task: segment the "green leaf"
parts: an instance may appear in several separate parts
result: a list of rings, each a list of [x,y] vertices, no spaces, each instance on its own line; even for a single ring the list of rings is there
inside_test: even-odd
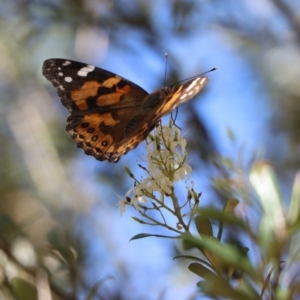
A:
[[[256,161],[253,165],[250,175],[250,181],[259,197],[260,202],[265,213],[269,216],[272,223],[276,221],[277,216],[282,217],[282,203],[283,203],[280,191],[274,170],[270,164],[264,161]]]
[[[15,277],[15,278],[12,279],[12,287],[15,295],[18,300],[37,300],[37,291],[35,287],[27,281],[23,280],[25,279]]]
[[[211,266],[215,271],[217,274],[221,275],[223,272],[224,267],[224,263],[222,261],[215,253],[204,247],[202,247],[201,250],[202,252],[205,256],[211,265]],[[215,238],[211,237],[209,238],[212,240],[216,240]]]
[[[193,237],[189,235],[183,235],[182,238],[192,243],[197,247],[202,247],[205,251],[205,253],[210,252],[215,256],[213,257],[218,258],[219,264],[223,264],[229,267],[233,267],[234,269],[242,271],[250,276],[255,279],[257,279],[257,275],[250,262],[247,256],[243,254],[237,249],[230,245],[226,245],[222,244],[217,240],[213,238],[203,236],[201,239]]]
[[[212,219],[213,219],[225,222],[229,224],[238,226],[242,228],[242,229],[246,229],[246,227],[243,221],[237,217],[233,215],[224,214],[222,211],[216,209],[210,208],[199,208],[197,212],[201,215],[205,215],[207,218]]]
[[[208,263],[204,260],[194,256],[184,255],[180,255],[176,256],[172,259],[183,258],[193,260],[201,263],[202,264],[207,265],[205,266],[212,267],[208,264],[210,263]]]
[[[236,300],[256,300],[260,299],[258,294],[256,292],[252,291],[248,293],[238,290],[238,288],[234,288],[230,286],[228,282],[227,282],[222,278],[216,276],[212,276],[208,280],[200,282],[197,284],[201,290],[203,290],[205,293],[215,297],[224,297],[225,299]]]
[[[137,222],[142,224],[146,223],[144,221],[136,217],[132,216],[131,218]]]
[[[180,237],[178,236],[172,236],[160,235],[156,234],[140,233],[142,234],[138,234],[134,236],[130,239],[130,241],[144,238],[149,237],[155,237],[166,238],[177,239]]]
[[[261,245],[265,248],[266,253],[270,255],[274,255],[274,249],[279,249],[281,241],[285,238],[286,231],[285,224],[286,224],[285,220],[282,196],[281,195],[274,171],[271,165],[264,161],[256,161],[253,165],[250,175],[250,180],[257,194],[263,210],[261,221],[259,228]]]
[[[205,216],[201,215],[202,216],[198,216],[195,218],[195,222],[197,230],[200,236],[204,235],[209,236],[213,236],[213,231],[211,223],[209,219]]]
[[[183,250],[189,250],[196,247],[192,242],[186,240],[182,240],[182,246]]]
[[[134,178],[134,175],[133,174],[128,167],[126,167],[124,168],[126,173],[132,178]]]
[[[216,274],[214,273],[210,270],[204,266],[200,264],[196,263],[193,263],[189,265],[188,269],[192,272],[196,274],[204,279],[210,280],[212,277],[216,277]]]
[[[213,238],[213,232],[210,220],[205,216],[200,215],[195,218],[196,227],[200,236],[207,236]],[[223,266],[219,259],[210,251],[206,249],[203,249],[203,247],[198,247],[199,250],[203,253],[214,269],[218,274],[222,273]]]
[[[260,297],[261,297],[262,300],[264,295],[264,294],[268,287],[270,283],[271,276],[273,272],[273,269],[271,269],[268,274],[266,279],[263,283],[262,289]]]
[[[224,206],[223,211],[225,214],[229,214],[232,213],[239,203],[239,200],[235,199],[236,198],[232,198],[228,200]]]
[[[239,203],[240,202],[236,199],[232,198],[225,203],[223,210],[223,212],[226,216],[227,215],[231,214]],[[222,235],[224,226],[224,220],[221,220],[220,223],[217,236],[218,240],[221,240]]]
[[[293,183],[292,194],[289,209],[288,213],[287,220],[289,226],[292,226],[298,223],[298,227],[299,226],[300,220],[300,171],[298,171],[295,177],[294,184]]]

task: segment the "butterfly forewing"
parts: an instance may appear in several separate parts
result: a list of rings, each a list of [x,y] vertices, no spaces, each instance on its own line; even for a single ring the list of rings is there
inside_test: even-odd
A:
[[[198,77],[194,79],[187,82],[178,88],[177,92],[174,94],[178,93],[179,95],[178,99],[177,100],[177,106],[189,100],[199,93],[202,89],[207,83],[208,82],[208,78],[206,77]]]
[[[106,70],[98,68],[94,66],[74,61],[62,59],[49,59],[44,62],[43,69],[43,74],[56,88],[64,106],[65,106],[72,112],[79,110],[81,111],[92,110],[103,107],[103,109],[109,110],[117,104],[122,105],[121,96],[133,94],[131,105],[134,106],[134,100],[136,101],[141,97],[145,97],[149,94],[145,90],[132,82]]]
[[[193,97],[200,91],[207,82],[207,77],[199,77],[177,87],[165,87],[149,95],[146,91],[134,83],[108,71],[83,63],[62,59],[49,59],[44,62],[43,69],[43,74],[56,88],[63,104],[70,112],[67,122],[66,129],[76,142],[78,147],[82,148],[86,154],[94,156],[98,160],[107,160],[111,162],[117,162],[120,157],[135,147],[145,138],[162,116]]]
[[[161,89],[166,95],[164,100],[161,104],[159,108],[157,108],[155,115],[158,120],[164,115],[170,112],[178,106],[183,103],[189,100],[199,93],[204,86],[205,86],[208,81],[207,77],[198,77],[194,79],[189,81],[184,84],[177,87],[172,86],[170,87],[166,87]],[[150,95],[147,97],[150,97],[151,93]]]

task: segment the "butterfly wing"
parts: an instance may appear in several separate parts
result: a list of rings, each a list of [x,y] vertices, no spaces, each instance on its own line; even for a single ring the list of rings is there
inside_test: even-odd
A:
[[[164,115],[169,113],[179,105],[189,100],[199,93],[209,80],[205,77],[198,77],[194,79],[189,81],[182,85],[178,86],[175,85],[173,86],[164,87],[148,95],[144,100],[141,107],[138,112],[130,121],[127,125],[128,130],[131,128],[135,129],[134,133],[131,137],[129,144],[136,145],[146,138],[149,133],[155,126]],[[120,146],[120,148],[125,147],[125,143]]]
[[[178,106],[185,102],[189,100],[199,93],[208,82],[208,77],[198,77],[194,79],[189,81],[179,86],[173,86],[165,87],[155,92],[150,94],[146,99],[143,104],[143,108],[153,112],[150,114],[149,112],[149,126],[152,127],[161,119],[161,117],[170,112]]]
[[[117,162],[121,156],[134,147],[140,142],[137,138],[133,138],[135,131],[132,130],[132,120],[141,105],[143,100],[147,97],[148,93],[140,87],[132,82],[108,71],[86,64],[69,60],[61,59],[49,59],[44,62],[43,69],[43,74],[56,88],[62,103],[69,111],[70,115],[67,120],[66,130],[70,133],[73,139],[77,142],[77,146],[83,149],[87,155],[92,155],[99,160],[107,160],[113,162]],[[126,137],[126,130],[130,133]]]

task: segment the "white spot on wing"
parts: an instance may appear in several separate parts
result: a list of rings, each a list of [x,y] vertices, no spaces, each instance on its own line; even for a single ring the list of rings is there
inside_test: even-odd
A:
[[[182,95],[181,94],[180,100],[184,99],[185,97],[186,99],[187,94],[186,93]]]
[[[88,73],[94,71],[95,67],[91,65],[88,65],[80,69],[77,73],[77,75],[82,77],[86,77]]]
[[[71,62],[67,60],[61,65],[66,66],[70,64],[71,64]]]
[[[73,79],[70,77],[66,77],[63,79],[67,82],[72,82]]]
[[[186,98],[191,98],[192,96],[197,94],[202,87],[206,84],[207,80],[207,78],[205,77],[198,77],[190,83],[188,87],[184,89],[184,93],[180,96],[179,100],[184,101],[185,101]]]
[[[58,73],[59,76],[63,76],[63,73],[61,72]]]
[[[200,78],[198,78],[194,80],[189,86],[186,90],[188,93],[192,88],[193,90],[193,88],[197,83],[199,79]]]
[[[206,83],[207,79],[207,77],[206,79],[205,77],[201,79],[200,84],[203,85],[205,81]]]

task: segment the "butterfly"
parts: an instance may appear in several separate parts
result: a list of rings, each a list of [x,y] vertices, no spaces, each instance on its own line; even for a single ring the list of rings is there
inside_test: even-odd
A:
[[[122,156],[142,142],[163,116],[181,104],[192,98],[201,91],[208,81],[207,77],[200,76],[190,80],[183,84],[163,87],[149,94],[138,85],[120,76],[103,69],[83,63],[65,59],[47,59],[43,65],[43,74],[55,87],[63,105],[67,108],[70,114],[67,120],[66,130],[76,142],[78,147],[83,149],[86,154],[92,156],[101,161],[118,162]]]

